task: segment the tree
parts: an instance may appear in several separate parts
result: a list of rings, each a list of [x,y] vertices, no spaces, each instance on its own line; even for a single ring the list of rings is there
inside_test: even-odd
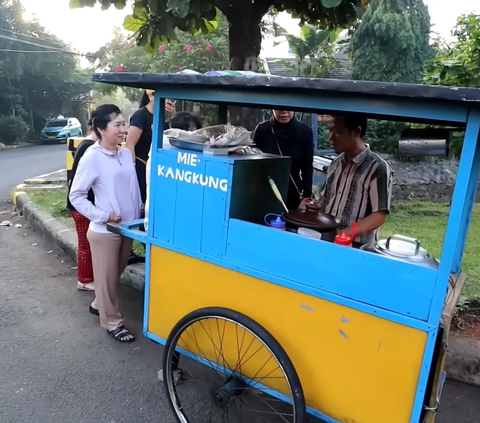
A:
[[[353,78],[374,81],[403,82],[411,83],[421,81],[425,62],[433,57],[433,50],[429,43],[431,25],[428,9],[422,0],[372,0],[352,36],[350,43],[350,49],[352,58]]]
[[[367,0],[259,0],[253,1],[231,0],[137,0],[133,4],[133,13],[125,19],[124,28],[135,33],[138,45],[143,46],[154,53],[160,45],[168,43],[177,36],[176,29],[192,34],[200,32],[209,34],[218,28],[218,10],[226,16],[229,24],[229,51],[230,69],[257,71],[257,60],[261,47],[261,32],[262,20],[269,11],[275,13],[286,11],[302,21],[321,28],[334,27],[347,27],[357,19],[357,9],[365,5]],[[93,6],[97,3],[101,4],[103,9],[107,9],[112,5],[118,8],[124,8],[128,0],[70,0],[71,7]]]
[[[416,83],[422,80],[425,62],[433,57],[433,49],[430,45],[430,16],[427,8],[422,0],[372,0],[351,35],[349,46],[352,63],[352,73],[354,79],[376,81]],[[367,134],[365,138],[375,150],[387,153],[394,153],[398,148],[398,144],[404,125],[400,123],[373,120],[369,122]]]
[[[452,33],[457,40],[449,45],[441,40],[437,40],[436,45],[436,57],[430,61],[426,65],[424,82],[431,85],[442,85],[460,87],[471,87],[476,88],[480,87],[480,15],[472,14],[466,14],[459,17]],[[452,131],[450,154],[454,157],[459,157],[463,145],[464,131]]]
[[[439,42],[436,57],[427,63],[426,69],[425,82],[432,85],[444,85],[460,87],[480,87],[480,15],[472,14],[460,16],[453,31],[456,41],[450,45],[445,45]]]
[[[30,130],[39,132],[48,117],[60,114],[69,114],[74,111],[79,112],[91,87],[88,76],[78,68],[75,56],[66,44],[49,33],[35,21],[26,23],[22,18],[23,9],[20,2],[16,0],[0,2],[0,114],[2,125],[0,132],[7,131],[11,134],[27,133],[23,120],[27,122]],[[12,126],[16,120],[21,131],[16,131]],[[9,141],[19,141],[18,137]],[[14,116],[14,120],[5,118]]]

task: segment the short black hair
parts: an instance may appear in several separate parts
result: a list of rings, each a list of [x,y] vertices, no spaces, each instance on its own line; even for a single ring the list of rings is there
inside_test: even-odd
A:
[[[334,117],[343,117],[343,123],[344,127],[352,131],[359,127],[361,128],[360,137],[364,137],[366,133],[368,120],[367,116],[359,113],[344,113],[342,114],[334,115]]]
[[[171,128],[181,129],[187,131],[191,130],[192,127],[199,130],[202,126],[200,119],[196,116],[191,113],[187,112],[177,112],[172,118],[170,124]]]
[[[109,123],[112,119],[112,115],[117,116],[121,113],[120,109],[114,104],[105,104],[98,107],[97,108],[92,115],[93,124],[93,128],[96,135],[101,139],[101,135],[98,129],[105,130]]]

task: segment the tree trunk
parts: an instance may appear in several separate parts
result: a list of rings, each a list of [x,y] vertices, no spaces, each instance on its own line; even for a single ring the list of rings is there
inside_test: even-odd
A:
[[[271,1],[267,0],[258,0],[254,2],[228,1],[229,3],[220,8],[227,18],[229,23],[229,51],[230,69],[233,70],[258,72],[258,58],[260,54],[262,38],[260,24],[264,16],[268,11]],[[257,109],[234,107],[229,107],[229,119],[232,124],[236,126],[242,126],[249,130],[253,130],[261,120],[261,110]]]
[[[230,69],[235,70],[241,70],[257,72],[258,68],[258,57],[260,53],[262,40],[261,36],[260,25],[261,20],[256,20],[252,19],[234,19],[229,25],[229,49]]]

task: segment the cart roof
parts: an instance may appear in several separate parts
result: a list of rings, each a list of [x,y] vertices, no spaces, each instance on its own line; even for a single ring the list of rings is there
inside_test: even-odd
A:
[[[158,89],[167,86],[171,89],[177,88],[184,89],[188,86],[195,87],[210,88],[214,90],[222,89],[251,90],[260,90],[266,93],[271,93],[279,89],[297,94],[302,91],[332,93],[339,92],[362,96],[368,95],[377,96],[388,96],[404,98],[435,99],[457,102],[480,102],[480,89],[422,85],[386,82],[373,82],[315,78],[286,77],[266,75],[228,76],[217,76],[201,74],[175,74],[139,73],[102,73],[93,75],[92,81],[144,89]]]

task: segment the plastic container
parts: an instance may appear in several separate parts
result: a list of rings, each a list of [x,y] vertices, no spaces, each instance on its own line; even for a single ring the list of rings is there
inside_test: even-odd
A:
[[[275,229],[286,231],[286,225],[281,216],[276,214],[270,213],[265,216],[264,220],[267,225]],[[269,217],[274,217],[273,219],[269,219]]]
[[[322,236],[322,233],[319,232],[312,229],[300,227],[299,229],[298,227],[297,233],[298,235],[317,240],[321,240]]]
[[[345,232],[343,232],[335,237],[334,243],[340,245],[346,246],[348,247],[352,247],[353,242],[355,238],[357,225],[358,224],[357,222],[353,223],[351,234],[349,237]]]
[[[334,242],[336,244],[342,245],[345,246],[352,247],[353,238],[348,236],[347,236],[345,232],[340,233],[342,234],[336,236]]]

